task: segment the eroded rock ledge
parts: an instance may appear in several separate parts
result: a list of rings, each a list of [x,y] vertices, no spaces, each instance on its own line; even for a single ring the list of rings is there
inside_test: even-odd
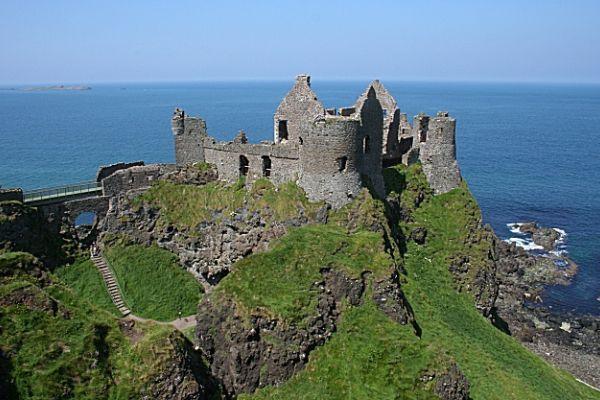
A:
[[[335,331],[341,312],[346,305],[357,306],[364,302],[368,281],[372,284],[372,298],[381,310],[392,319],[402,324],[412,323],[416,328],[414,316],[402,293],[395,273],[391,273],[391,278],[373,282],[368,271],[365,271],[360,279],[351,279],[342,272],[324,267],[321,271],[322,280],[313,283],[313,289],[319,293],[316,312],[300,324],[291,324],[275,316],[270,316],[257,310],[249,311],[238,305],[235,300],[218,292],[202,301],[198,309],[198,323],[196,335],[199,341],[199,346],[210,362],[212,374],[221,381],[227,393],[231,396],[243,393],[251,393],[260,387],[281,384],[305,366],[312,351],[326,342]]]

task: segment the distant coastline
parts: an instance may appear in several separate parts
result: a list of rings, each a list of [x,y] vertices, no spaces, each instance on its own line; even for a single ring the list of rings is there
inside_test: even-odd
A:
[[[51,86],[35,86],[20,88],[3,88],[0,90],[17,91],[80,91],[89,90],[93,89],[89,86],[81,85],[53,85]]]

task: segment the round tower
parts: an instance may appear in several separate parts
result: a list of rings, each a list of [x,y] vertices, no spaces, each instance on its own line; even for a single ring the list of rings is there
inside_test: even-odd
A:
[[[354,117],[332,116],[328,115],[319,117],[309,125],[300,140],[299,151],[299,184],[304,189],[311,200],[325,200],[335,208],[339,208],[353,199],[359,192],[361,188],[361,180],[357,150],[360,146],[360,120]]]

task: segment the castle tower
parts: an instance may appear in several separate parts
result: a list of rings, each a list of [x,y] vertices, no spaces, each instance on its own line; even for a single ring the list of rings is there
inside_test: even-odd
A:
[[[175,157],[177,165],[183,165],[206,161],[205,160],[203,140],[207,135],[205,121],[200,118],[186,116],[184,111],[177,108],[174,112],[171,122],[171,126],[174,137],[175,145]]]
[[[283,144],[288,143],[299,143],[302,138],[302,132],[309,127],[317,116],[324,115],[326,110],[310,87],[310,76],[306,75],[298,75],[294,86],[281,102],[274,115],[274,142]]]
[[[459,186],[461,181],[461,176],[456,157],[455,131],[456,127],[456,120],[450,117],[447,112],[438,112],[436,116],[432,118],[422,115],[416,117],[414,126],[416,135],[419,142],[419,158],[422,164],[423,170],[435,194],[440,194],[445,193]]]
[[[299,185],[304,189],[311,200],[325,200],[335,208],[339,208],[350,201],[358,194],[361,188],[360,160],[357,150],[361,146],[360,137],[360,121],[354,117],[332,116],[328,115],[321,117],[309,124],[304,132],[303,140],[299,147]]]

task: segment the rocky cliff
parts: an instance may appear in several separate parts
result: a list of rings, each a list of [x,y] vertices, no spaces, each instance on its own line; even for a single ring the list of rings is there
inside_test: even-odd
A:
[[[134,190],[112,199],[108,216],[99,226],[99,236],[108,249],[116,242],[123,249],[133,242],[141,254],[145,245],[155,244],[175,254],[182,267],[193,274],[206,289],[198,305],[193,344],[169,326],[114,318],[78,297],[47,270],[46,261],[6,250],[30,251],[43,257],[45,248],[28,247],[16,232],[31,232],[31,224],[19,222],[12,228],[1,227],[12,238],[3,242],[10,261],[2,263],[0,383],[9,392],[27,399],[44,392],[70,399],[83,396],[99,398],[120,397],[196,399],[211,398],[269,399],[274,398],[340,399],[355,398],[484,399],[513,399],[598,398],[598,394],[534,355],[514,339],[525,341],[538,353],[544,345],[567,349],[596,363],[598,325],[594,319],[565,320],[530,304],[545,284],[556,282],[551,265],[499,240],[490,228],[482,225],[480,209],[465,185],[435,197],[419,164],[385,170],[386,196],[380,199],[364,188],[353,202],[336,211],[324,203],[310,201],[293,182],[276,187],[267,180],[229,185],[220,183],[214,169],[204,164],[185,167],[161,176],[149,190]],[[51,349],[52,356],[35,365],[28,363],[37,342]],[[3,208],[13,221],[26,221],[35,210]],[[58,334],[66,329],[83,333],[61,339]],[[31,327],[43,327],[49,334],[42,340]],[[63,231],[58,248],[70,243]],[[43,388],[35,385],[36,379],[47,383]],[[594,383],[592,374],[580,376]]]

